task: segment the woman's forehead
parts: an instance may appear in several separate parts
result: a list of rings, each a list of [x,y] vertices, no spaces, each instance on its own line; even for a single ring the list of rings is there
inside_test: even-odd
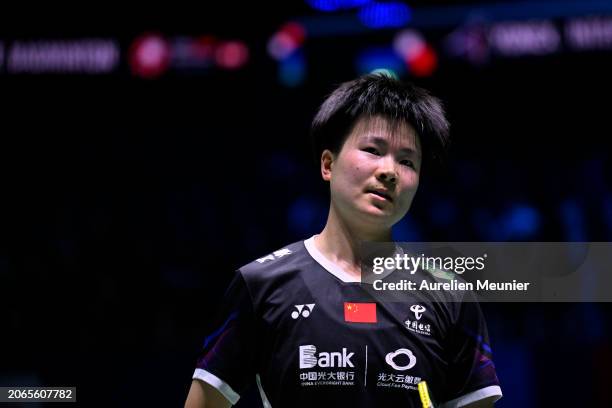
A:
[[[402,145],[402,147],[406,147],[414,149],[419,149],[420,145],[416,132],[412,126],[407,122],[403,120],[392,120],[382,116],[362,116],[356,123],[350,135],[357,140],[361,140],[369,138],[380,138],[385,139],[389,143]]]

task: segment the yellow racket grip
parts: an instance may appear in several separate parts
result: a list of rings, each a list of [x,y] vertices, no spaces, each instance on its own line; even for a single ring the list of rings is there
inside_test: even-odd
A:
[[[421,403],[423,408],[434,408],[433,404],[430,397],[428,387],[426,382],[425,381],[421,381],[417,385]]]

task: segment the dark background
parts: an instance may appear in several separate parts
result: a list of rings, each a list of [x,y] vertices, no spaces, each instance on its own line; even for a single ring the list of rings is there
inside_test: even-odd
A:
[[[308,72],[302,84],[288,88],[277,81],[278,63],[266,54],[266,41],[283,22],[299,17],[324,15],[302,1],[275,9],[256,4],[241,6],[241,13],[220,4],[203,13],[177,7],[152,19],[103,10],[73,18],[51,15],[31,19],[22,13],[0,31],[5,46],[16,40],[50,38],[113,37],[123,50],[118,70],[106,75],[60,74],[27,75],[0,71],[2,106],[0,138],[0,324],[0,385],[77,386],[80,406],[183,405],[198,351],[212,325],[217,306],[235,268],[285,245],[321,231],[329,204],[326,189],[309,154],[308,126],[319,104],[338,83],[355,78],[354,55],[362,47],[391,41],[393,29],[307,39],[304,49]],[[395,228],[396,239],[438,241],[610,241],[612,237],[611,131],[610,112],[612,49],[573,52],[566,49],[551,55],[508,58],[494,57],[481,65],[447,57],[440,51],[438,69],[429,77],[401,76],[431,90],[444,101],[452,127],[453,149],[445,167],[439,171],[425,167],[421,186],[409,215]],[[611,305],[584,302],[579,304],[483,304],[504,396],[498,407],[610,406],[608,370],[612,361]],[[246,41],[251,54],[247,66],[233,72],[213,68],[200,73],[171,70],[156,79],[141,79],[130,72],[126,56],[131,40],[148,31],[168,36],[212,34]],[[444,37],[455,27],[446,26],[421,31],[441,51]],[[450,2],[411,2],[414,10],[428,5],[447,7]]]

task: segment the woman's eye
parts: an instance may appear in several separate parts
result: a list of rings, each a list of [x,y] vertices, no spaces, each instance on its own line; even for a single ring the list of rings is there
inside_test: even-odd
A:
[[[364,151],[375,155],[380,155],[379,151],[376,148],[372,147],[368,147],[364,149]]]
[[[399,162],[401,163],[399,164],[413,168],[415,168],[415,167],[414,163],[410,160],[403,160]]]

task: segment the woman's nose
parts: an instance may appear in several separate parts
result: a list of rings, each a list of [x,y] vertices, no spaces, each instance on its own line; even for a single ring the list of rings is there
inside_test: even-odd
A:
[[[383,182],[393,183],[393,184],[397,183],[398,175],[395,169],[395,163],[391,160],[384,160],[384,162],[377,171],[376,175],[377,179]]]

